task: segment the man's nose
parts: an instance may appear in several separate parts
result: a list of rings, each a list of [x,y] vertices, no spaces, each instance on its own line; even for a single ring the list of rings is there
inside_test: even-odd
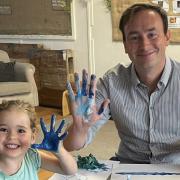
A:
[[[142,49],[146,49],[150,44],[150,41],[148,37],[144,36],[142,37],[141,38],[140,42],[140,46]]]

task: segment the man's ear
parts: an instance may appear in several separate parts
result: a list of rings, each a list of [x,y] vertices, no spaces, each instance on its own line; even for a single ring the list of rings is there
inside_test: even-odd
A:
[[[168,46],[171,38],[171,32],[172,31],[168,30],[165,36],[166,38],[166,46]]]
[[[124,49],[126,54],[128,53],[126,43],[127,42],[123,40]]]

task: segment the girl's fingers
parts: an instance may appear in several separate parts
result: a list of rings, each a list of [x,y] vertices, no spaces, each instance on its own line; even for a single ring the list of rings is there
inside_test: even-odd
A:
[[[60,124],[57,130],[56,131],[57,134],[61,133],[61,131],[63,128],[65,124],[65,120],[63,119]]]
[[[45,124],[43,118],[40,118],[40,122],[41,128],[45,136],[46,132],[47,134],[47,129]]]
[[[51,116],[51,123],[50,128],[50,132],[54,131],[55,127],[55,123],[56,117],[54,114]]]

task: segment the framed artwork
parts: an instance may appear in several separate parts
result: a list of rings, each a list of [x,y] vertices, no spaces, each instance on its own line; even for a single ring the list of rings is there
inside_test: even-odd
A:
[[[47,1],[43,0],[22,0],[14,1],[10,0],[0,1],[0,20],[1,24],[0,29],[0,38],[4,38],[31,39],[74,39],[75,37],[74,31],[75,25],[74,27],[75,22],[74,13],[74,0],[51,0]]]
[[[112,37],[113,41],[120,41],[122,40],[122,36],[120,31],[119,28],[119,21],[122,14],[125,9],[131,5],[135,4],[133,3],[138,3],[142,2],[147,3],[156,4],[160,6],[167,12],[168,16],[168,22],[169,28],[172,34],[171,41],[173,43],[179,43],[180,41],[180,0],[140,0],[142,1],[136,0],[112,0],[111,3],[111,7],[112,25]]]

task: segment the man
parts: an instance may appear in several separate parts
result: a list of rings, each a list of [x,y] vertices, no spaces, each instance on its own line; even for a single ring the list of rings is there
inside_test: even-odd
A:
[[[69,135],[64,144],[68,150],[79,149],[90,143],[98,130],[103,124],[107,122],[110,116],[109,112],[114,120],[121,140],[118,151],[113,159],[120,160],[121,163],[159,163],[163,162],[180,163],[178,159],[178,153],[180,150],[180,97],[179,89],[180,85],[180,64],[167,57],[165,53],[167,47],[170,39],[170,33],[168,29],[168,22],[166,12],[158,6],[147,4],[134,4],[125,11],[121,18],[119,27],[123,35],[123,41],[125,50],[132,62],[127,68],[119,64],[107,72],[99,81],[97,85],[96,100],[96,106],[99,107],[103,102],[101,113],[96,113],[94,105],[89,116],[84,116],[84,110],[80,113],[76,110],[84,103],[79,103],[71,97],[73,113],[73,124],[69,130]],[[95,82],[91,79],[91,89],[95,88]],[[87,79],[84,72],[83,79]],[[108,98],[111,104],[108,106]],[[72,94],[72,90],[68,91]],[[88,122],[83,120],[88,120]]]

